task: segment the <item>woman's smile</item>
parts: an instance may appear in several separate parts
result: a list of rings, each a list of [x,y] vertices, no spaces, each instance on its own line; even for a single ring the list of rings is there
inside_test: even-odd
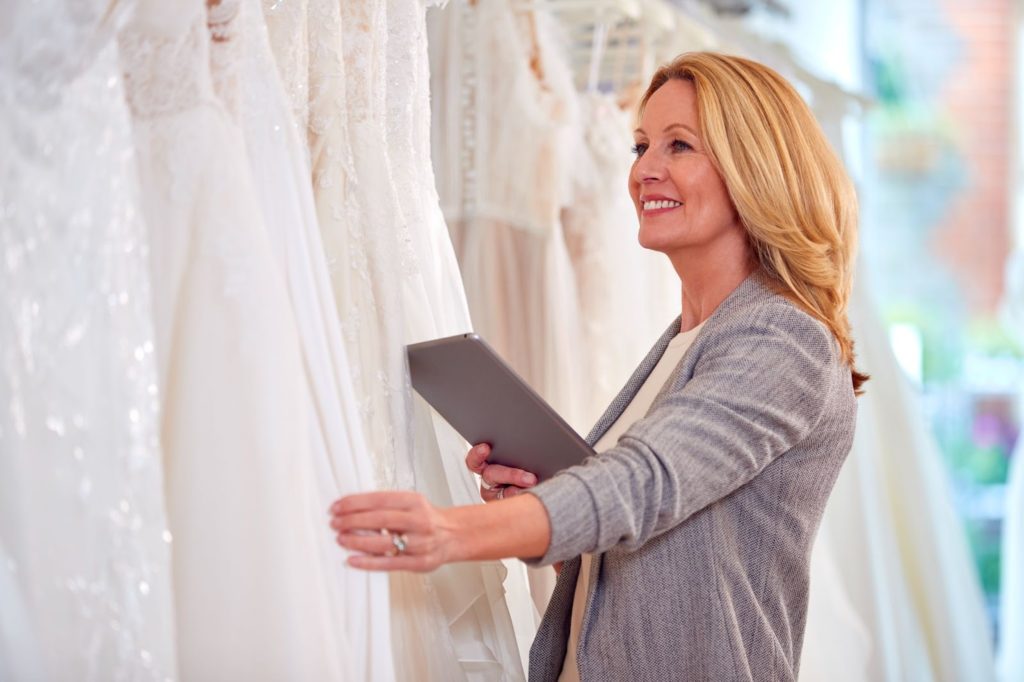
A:
[[[683,202],[662,195],[652,194],[640,196],[640,202],[642,209],[642,217],[648,217],[658,215],[672,211],[683,206]]]

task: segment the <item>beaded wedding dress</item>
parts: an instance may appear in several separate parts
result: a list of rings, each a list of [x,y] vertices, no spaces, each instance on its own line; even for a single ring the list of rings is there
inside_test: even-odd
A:
[[[352,653],[338,634],[321,553],[325,517],[310,448],[310,404],[294,310],[288,297],[288,282],[278,264],[253,184],[242,135],[214,90],[215,81],[222,94],[234,76],[209,45],[236,39],[228,23],[238,4],[211,3],[210,16],[201,0],[170,4],[145,0],[119,37],[132,115],[145,215],[151,242],[157,361],[164,409],[162,427],[169,521],[173,537],[173,571],[180,675],[187,679],[352,679]]]
[[[161,680],[177,678],[169,551],[161,468],[147,236],[140,215],[130,125],[114,36],[129,6],[107,1],[18,1],[6,4],[0,26],[0,252],[0,475],[0,680]]]
[[[259,0],[244,0],[240,3],[222,3],[212,24],[211,60],[221,101],[235,114],[245,138],[247,156],[260,206],[277,261],[287,280],[289,296],[297,324],[307,383],[310,446],[315,468],[318,503],[311,509],[317,529],[323,524],[323,511],[340,496],[375,488],[373,465],[362,431],[362,424],[352,384],[351,371],[336,312],[309,174],[308,151],[295,128],[291,105],[279,78]],[[325,526],[317,535],[326,581],[335,631],[347,654],[345,680],[384,680],[393,678],[387,575],[351,569]]]
[[[300,133],[307,136],[316,207],[341,326],[352,363],[358,403],[380,486],[418,489],[439,506],[478,502],[476,484],[462,463],[467,446],[411,392],[404,353],[405,343],[470,331],[465,299],[429,172],[428,136],[418,132],[429,128],[423,3],[417,2],[302,0],[294,2],[263,2],[271,43]],[[391,617],[396,676],[400,679],[522,679],[523,670],[515,633],[522,628],[509,615],[517,583],[509,583],[510,597],[505,601],[502,565],[495,562],[447,566],[429,575],[402,573],[391,575]],[[528,602],[523,586],[520,602]]]

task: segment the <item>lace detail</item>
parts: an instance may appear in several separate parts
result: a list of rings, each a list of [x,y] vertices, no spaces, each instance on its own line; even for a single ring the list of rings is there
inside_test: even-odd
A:
[[[215,101],[212,88],[206,44],[209,38],[205,24],[193,22],[189,30],[180,36],[170,37],[158,36],[144,29],[132,26],[120,32],[119,38],[127,99],[133,115],[140,118],[151,118],[181,112],[199,105]]]
[[[419,0],[311,0],[307,3],[263,2],[279,67],[290,94],[301,92],[303,74],[293,67],[300,59],[290,41],[308,40],[308,135],[317,209],[344,338],[353,364],[360,413],[381,486],[417,487],[432,498],[467,504],[475,500],[474,481],[462,467],[454,470],[446,464],[461,459],[466,444],[434,424],[429,412],[414,404],[403,350],[406,342],[439,336],[439,329],[469,330],[460,277],[432,187],[429,152],[428,86],[423,5]],[[468,568],[444,569],[431,576],[407,581],[392,577],[397,678],[462,679],[468,674],[459,661],[483,649],[502,653],[501,661],[475,661],[475,671],[489,677],[520,678],[514,638],[506,635],[507,612],[503,602],[499,566],[490,564]],[[308,12],[305,34],[295,21],[295,10],[304,4]]]

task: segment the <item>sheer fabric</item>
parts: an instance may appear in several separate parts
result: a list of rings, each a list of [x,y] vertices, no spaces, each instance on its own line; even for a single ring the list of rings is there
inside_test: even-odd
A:
[[[328,258],[338,314],[353,367],[359,406],[380,486],[415,487],[437,504],[467,504],[477,500],[476,485],[461,463],[467,446],[412,396],[405,363],[404,344],[470,330],[464,296],[427,167],[429,156],[426,136],[415,133],[429,125],[426,98],[424,11],[423,3],[373,1],[342,3],[313,0],[308,3],[264,3],[272,44],[300,128],[308,137],[310,162],[320,228]],[[523,673],[511,618],[504,598],[500,563],[448,566],[428,576],[397,574],[391,577],[392,625],[396,677],[440,679],[520,679]]]
[[[219,90],[231,109],[237,110],[256,192],[278,265],[284,273],[298,329],[307,386],[309,434],[318,493],[310,510],[327,582],[326,598],[345,667],[345,680],[386,680],[393,677],[387,575],[350,569],[323,522],[324,512],[337,497],[375,488],[374,475],[351,380],[351,372],[338,321],[309,178],[308,152],[304,139],[300,140],[294,125],[292,107],[280,81],[269,42],[266,23],[258,0],[243,0],[236,20],[211,26],[213,62],[218,61],[217,52],[238,51],[233,77],[223,78]]]
[[[157,361],[164,400],[162,431],[170,524],[174,537],[173,567],[180,673],[184,678],[342,679],[349,659],[334,633],[318,546],[322,520],[315,524],[310,510],[319,505],[309,449],[309,416],[295,317],[253,187],[241,135],[214,92],[214,81],[223,86],[237,75],[237,65],[210,53],[208,18],[201,0],[170,6],[157,0],[146,0],[119,36],[138,155],[143,205],[151,241]],[[213,5],[214,39],[233,40],[232,28],[222,25],[237,15],[238,3]]]
[[[6,3],[0,33],[0,298],[0,648],[0,680],[162,680],[176,677],[169,549],[157,428],[159,415],[147,262],[148,240],[140,215],[129,121],[114,36],[128,6],[103,0],[70,2],[53,0]]]

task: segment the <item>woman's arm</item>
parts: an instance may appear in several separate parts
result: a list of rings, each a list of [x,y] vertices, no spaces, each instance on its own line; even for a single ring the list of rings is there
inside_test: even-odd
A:
[[[331,526],[337,533],[337,541],[343,548],[362,553],[350,557],[347,562],[354,567],[370,570],[432,571],[444,563],[477,560],[493,560],[512,557],[535,558],[545,555],[550,542],[551,528],[547,513],[541,501],[532,495],[523,495],[487,504],[438,509],[419,493],[399,491],[351,495],[337,501],[331,508]],[[396,536],[405,542],[404,552],[397,553]]]

